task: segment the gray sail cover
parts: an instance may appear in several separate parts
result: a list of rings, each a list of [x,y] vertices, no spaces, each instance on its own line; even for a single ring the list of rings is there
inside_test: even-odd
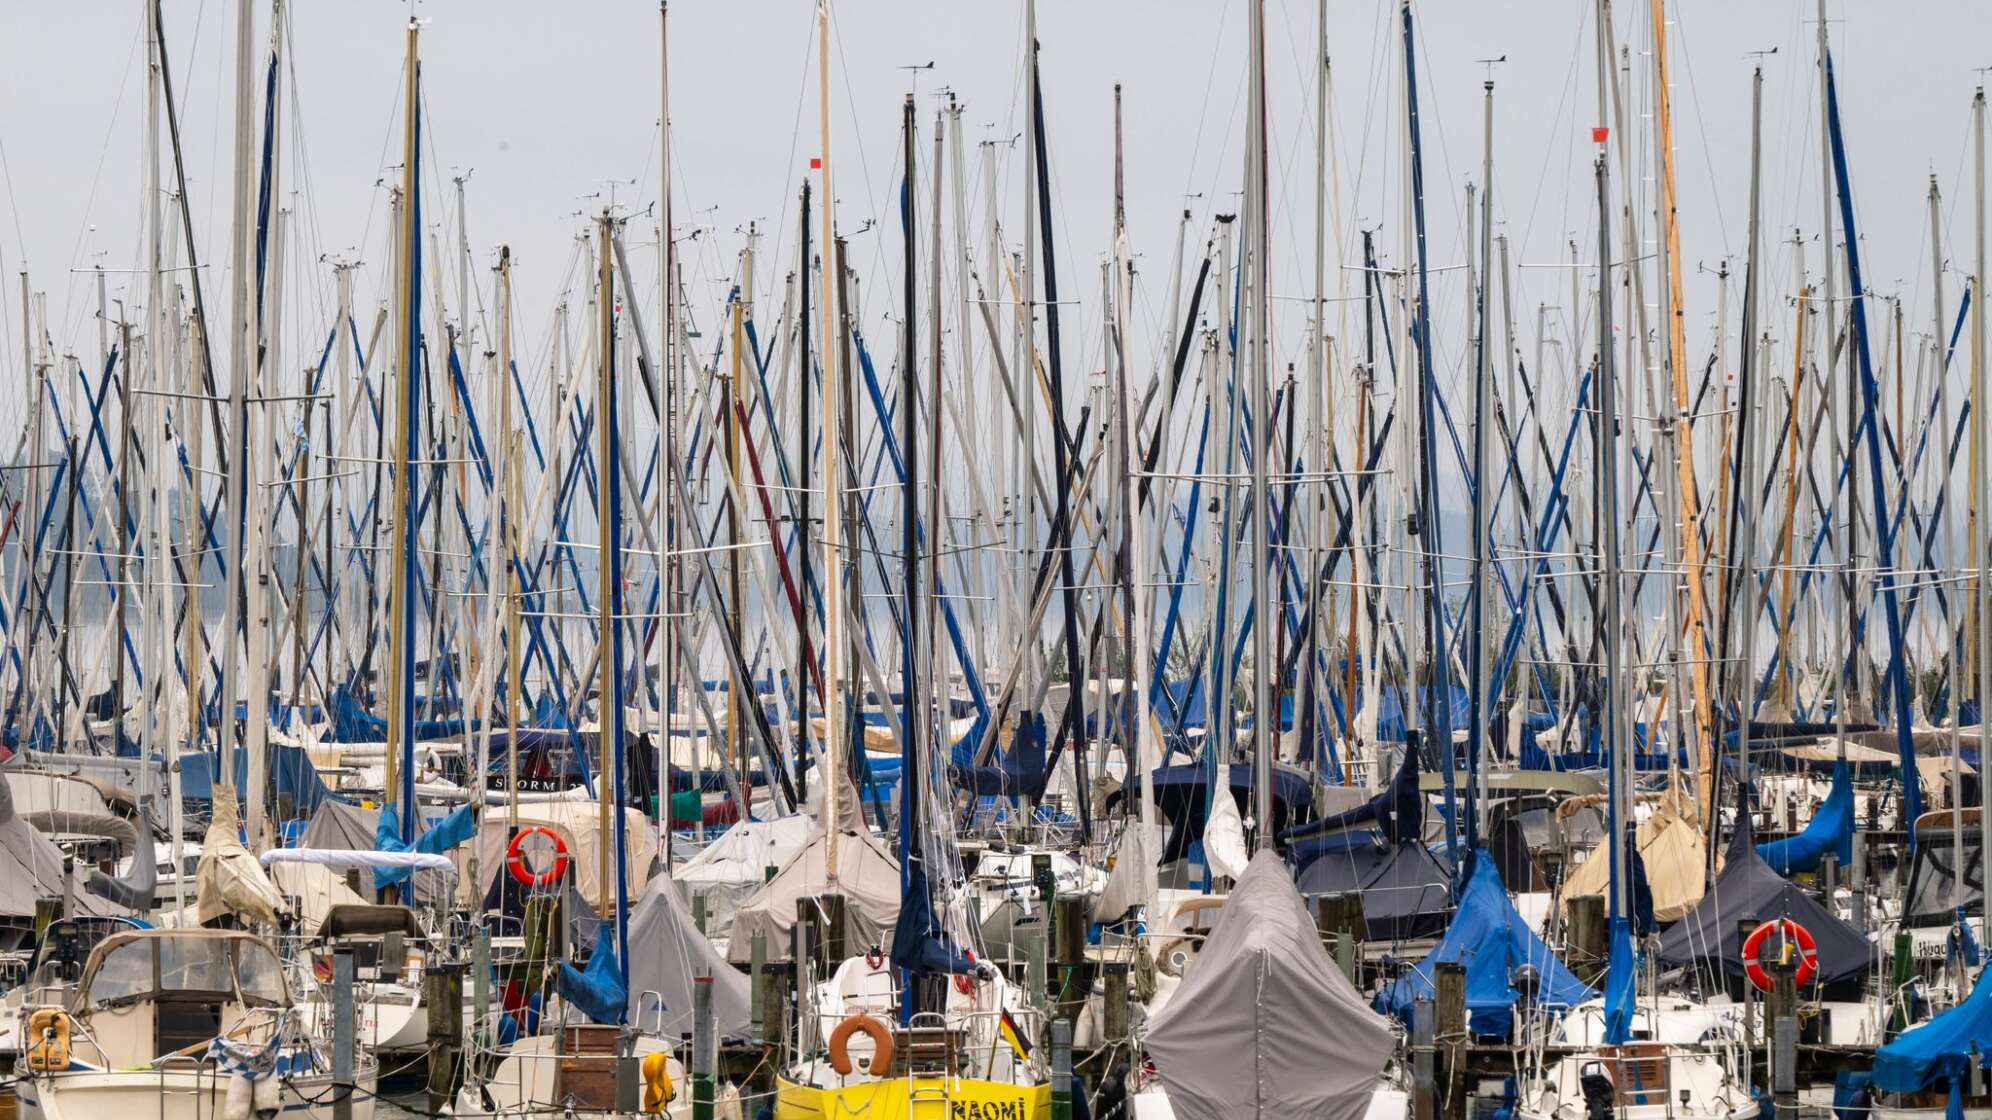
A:
[[[653,876],[631,913],[629,928],[630,960],[628,970],[627,1021],[645,1034],[672,1040],[693,1030],[693,994],[697,977],[711,976],[714,1022],[721,1038],[748,1039],[751,1026],[749,978],[731,965],[700,932],[676,886],[667,876]]]
[[[1244,1116],[1298,1120],[1361,1120],[1394,1047],[1393,1030],[1365,1002],[1329,957],[1282,860],[1272,851],[1259,851],[1237,883],[1178,991],[1153,1021],[1145,1043],[1166,1088],[1174,1115],[1182,1120],[1239,1120]]]

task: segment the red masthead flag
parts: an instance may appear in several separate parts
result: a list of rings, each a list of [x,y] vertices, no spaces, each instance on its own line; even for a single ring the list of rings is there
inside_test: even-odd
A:
[[[821,168],[821,161],[820,157],[812,157],[809,162],[810,169],[815,170]]]
[[[1591,129],[1592,142],[1599,144],[1603,144],[1607,142],[1609,132],[1609,128],[1602,126],[1596,126]]]

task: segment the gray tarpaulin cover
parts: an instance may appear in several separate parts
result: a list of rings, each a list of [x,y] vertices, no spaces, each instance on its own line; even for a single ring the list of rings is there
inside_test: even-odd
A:
[[[1284,863],[1272,851],[1260,851],[1237,882],[1179,990],[1153,1021],[1146,1044],[1180,1120],[1240,1120],[1245,1116],[1291,1120],[1361,1120],[1394,1046],[1392,1029],[1353,988],[1324,950],[1314,925]]]
[[[672,1040],[692,1031],[694,982],[698,976],[712,976],[712,1009],[719,1036],[746,1039],[751,1028],[751,996],[748,977],[729,964],[697,927],[681,894],[668,876],[653,876],[632,911],[629,926],[630,958],[627,970],[627,1021],[645,1034]]]
[[[750,962],[755,932],[762,933],[768,961],[787,961],[792,956],[791,935],[801,899],[828,892],[828,840],[820,831],[794,859],[739,907],[728,940],[728,958],[736,963]],[[846,898],[847,948],[855,954],[875,947],[888,948],[899,911],[901,890],[899,864],[869,832],[846,832],[837,837],[837,891]]]
[[[51,839],[36,830],[16,813],[10,783],[0,779],[0,916],[23,918],[34,915],[37,896],[64,895],[63,853]],[[80,870],[78,880],[68,892],[77,911],[92,914],[115,913],[117,908],[106,900],[85,893]]]

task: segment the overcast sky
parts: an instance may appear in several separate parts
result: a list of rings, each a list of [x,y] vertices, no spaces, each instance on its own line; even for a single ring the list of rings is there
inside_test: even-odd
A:
[[[455,223],[447,182],[468,172],[468,236],[480,284],[503,241],[517,261],[520,348],[537,353],[566,277],[580,216],[607,196],[640,213],[658,196],[659,14],[644,1],[423,0],[429,219]],[[1243,126],[1246,5],[1240,0],[1043,2],[1039,18],[1063,298],[1080,302],[1074,361],[1097,331],[1098,264],[1111,242],[1112,84],[1124,84],[1128,218],[1143,274],[1139,348],[1155,343],[1179,211],[1193,210],[1192,254],[1208,234],[1211,214],[1236,208]],[[20,349],[18,269],[47,293],[58,348],[95,354],[94,286],[72,269],[138,267],[144,80],[141,6],[137,2],[17,3],[0,6],[5,209],[0,224],[8,371]],[[1590,168],[1596,92],[1591,0],[1421,3],[1418,57],[1434,267],[1459,263],[1463,184],[1479,177],[1482,68],[1474,60],[1496,55],[1496,212],[1518,265],[1557,262],[1573,237],[1589,259],[1596,237]],[[671,10],[671,90],[679,236],[704,226],[688,265],[708,317],[732,271],[745,223],[771,223],[758,286],[765,294],[793,264],[794,192],[817,150],[813,4],[806,0],[680,0]],[[1819,230],[1818,122],[1811,0],[1682,0],[1669,6],[1691,349],[1705,354],[1715,318],[1712,282],[1697,270],[1744,251],[1751,51],[1765,56],[1765,220],[1773,293],[1792,290],[1790,233]],[[1871,288],[1902,294],[1912,327],[1929,322],[1927,178],[1938,176],[1958,270],[1970,269],[1970,100],[1978,66],[1992,64],[1984,5],[1967,0],[1831,3],[1828,7]],[[976,254],[981,257],[980,141],[998,139],[1000,203],[1014,235],[1021,220],[1020,150],[1006,144],[1022,127],[1022,4],[848,0],[834,9],[833,157],[840,229],[888,215],[898,168],[900,98],[917,85],[925,161],[940,88],[965,102]],[[303,332],[323,338],[332,295],[321,254],[363,258],[362,308],[382,299],[386,196],[379,183],[400,156],[399,77],[408,4],[360,0],[294,5],[285,190],[294,211],[291,296]],[[1328,48],[1333,65],[1331,291],[1352,280],[1357,229],[1375,226],[1387,263],[1401,261],[1401,51],[1395,2],[1330,0]],[[166,33],[180,99],[193,214],[205,259],[225,264],[229,213],[233,4],[223,0],[166,0]],[[1276,282],[1282,296],[1306,296],[1312,271],[1314,0],[1271,0],[1267,12]],[[897,231],[892,224],[853,239],[874,325],[890,304],[878,286],[896,277]],[[1617,34],[1632,53],[1631,112],[1644,113],[1649,19],[1646,5],[1620,0]],[[1537,302],[1567,300],[1567,271],[1521,268],[1516,304],[1529,319]],[[1442,351],[1464,347],[1459,292],[1436,287]],[[1647,126],[1639,121],[1635,177],[1651,174]],[[111,275],[112,299],[135,276]],[[655,239],[638,218],[632,241]],[[258,2],[259,43],[270,13]]]

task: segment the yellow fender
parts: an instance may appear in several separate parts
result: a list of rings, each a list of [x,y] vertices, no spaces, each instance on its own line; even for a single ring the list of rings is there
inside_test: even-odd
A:
[[[28,1024],[28,1034],[31,1041],[25,1055],[28,1068],[39,1073],[66,1070],[70,1064],[71,1020],[66,1011],[59,1007],[43,1007],[31,1012]]]
[[[645,1113],[655,1114],[662,1113],[675,1098],[675,1091],[668,1069],[669,1053],[660,1051],[644,1055],[640,1067],[644,1085],[642,1108]]]

